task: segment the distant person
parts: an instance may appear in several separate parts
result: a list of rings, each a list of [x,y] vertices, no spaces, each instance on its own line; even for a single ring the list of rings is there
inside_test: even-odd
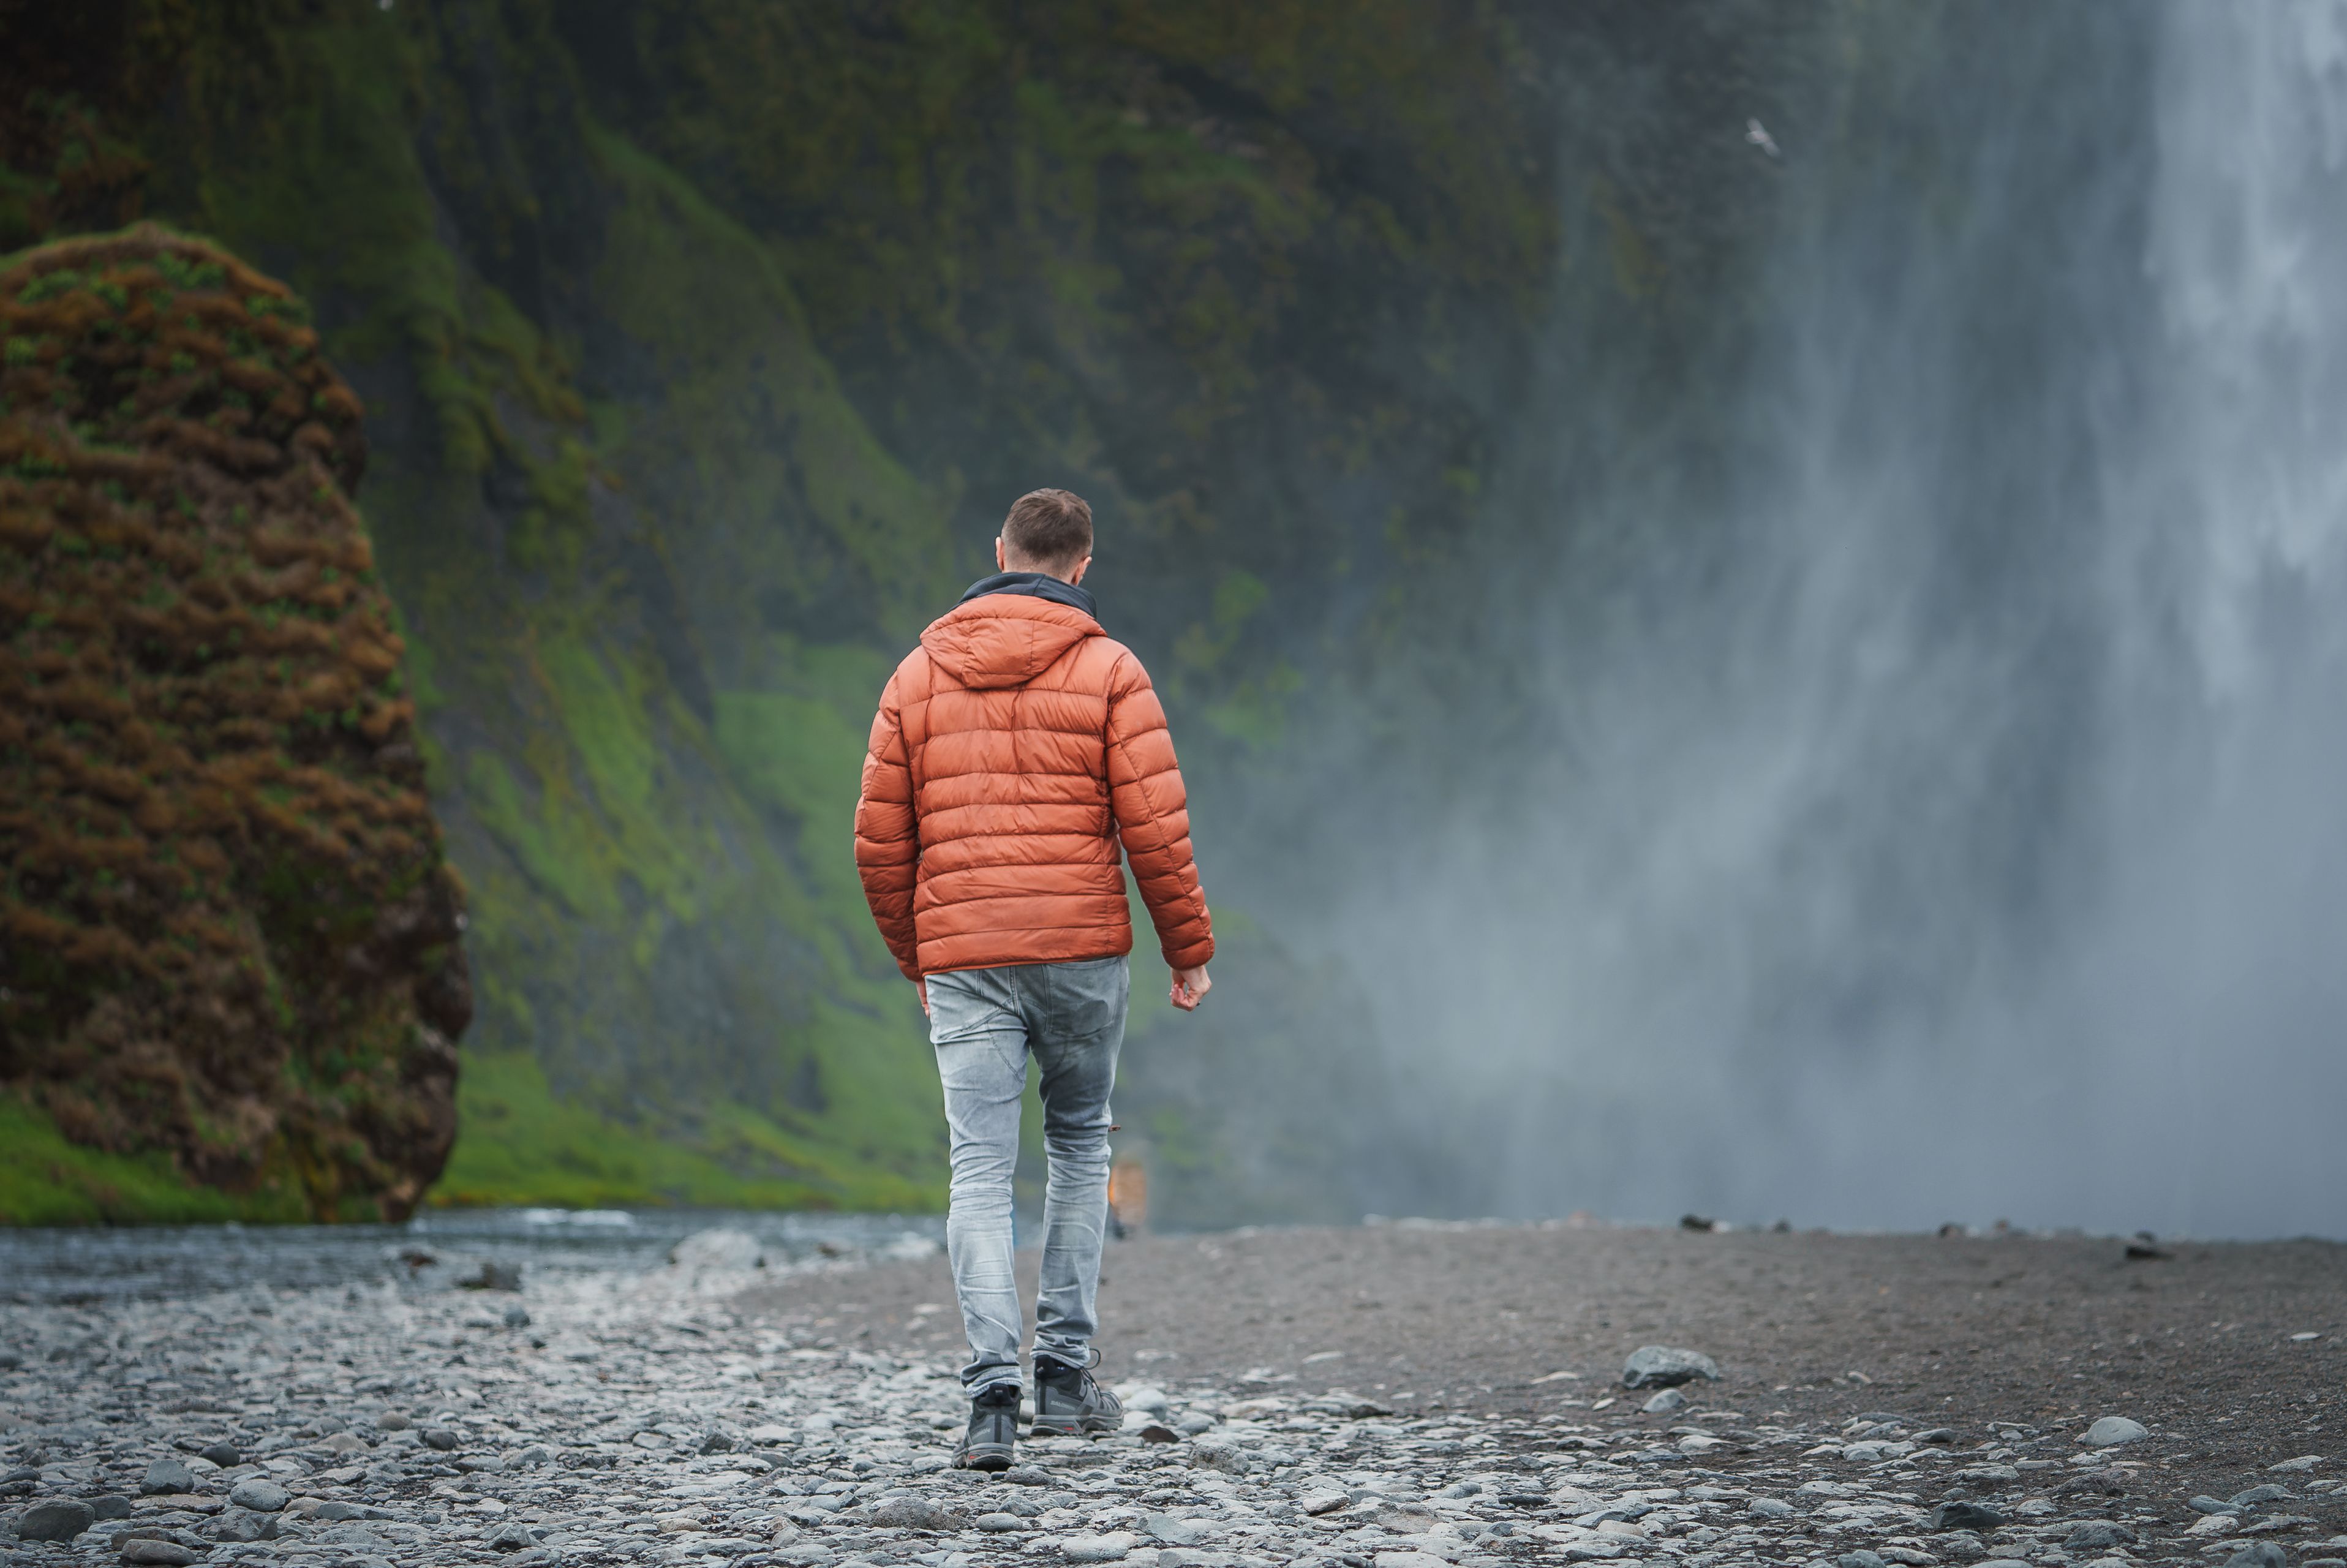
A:
[[[1093,528],[1089,505],[1067,490],[1042,489],[1019,498],[995,542],[997,567],[928,629],[887,684],[871,733],[856,820],[856,860],[871,911],[903,973],[919,989],[938,1063],[952,1148],[948,1245],[971,1357],[961,1376],[973,1408],[955,1463],[993,1471],[1010,1467],[1019,1412],[1022,1314],[1013,1275],[1012,1183],[1030,1054],[1040,1071],[1048,1169],[1034,1354],[1036,1435],[1107,1432],[1122,1426],[1122,1404],[1092,1378],[1097,1284],[1107,1214],[1109,1100],[1126,1021],[1132,929],[1119,842],[1156,927],[1176,1009],[1194,1010],[1207,993],[1214,938],[1193,860],[1185,793],[1164,715],[1139,660],[1103,632],[1092,595],[1080,586],[1092,560]]]

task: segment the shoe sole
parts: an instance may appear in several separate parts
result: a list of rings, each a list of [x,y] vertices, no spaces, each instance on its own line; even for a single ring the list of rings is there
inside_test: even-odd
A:
[[[1014,1449],[1008,1444],[980,1444],[971,1446],[957,1455],[954,1460],[955,1468],[994,1472],[1008,1471],[1014,1464]]]
[[[1102,1435],[1121,1430],[1122,1419],[1112,1419],[1102,1417],[1086,1417],[1066,1425],[1055,1420],[1039,1419],[1030,1424],[1030,1436],[1044,1436]]]

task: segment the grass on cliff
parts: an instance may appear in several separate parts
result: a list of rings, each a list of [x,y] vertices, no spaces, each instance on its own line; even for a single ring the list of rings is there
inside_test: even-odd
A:
[[[624,1125],[576,1101],[558,1101],[534,1058],[518,1051],[468,1057],[459,1086],[461,1131],[451,1162],[429,1200],[436,1206],[692,1207],[922,1212],[943,1207],[944,1187],[845,1165],[746,1109],[712,1110],[695,1139],[662,1138]]]
[[[68,1143],[48,1115],[14,1097],[0,1094],[0,1225],[80,1225],[154,1223],[301,1222],[308,1218],[300,1192],[272,1186],[243,1196],[187,1183],[159,1151],[138,1156],[116,1155]]]

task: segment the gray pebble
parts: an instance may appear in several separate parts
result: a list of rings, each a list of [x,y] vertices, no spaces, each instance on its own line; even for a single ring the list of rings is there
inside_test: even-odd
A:
[[[1631,1389],[1672,1387],[1698,1379],[1718,1381],[1721,1376],[1716,1362],[1699,1352],[1660,1346],[1641,1347],[1625,1360],[1622,1383]]]
[[[925,1499],[908,1495],[887,1498],[873,1506],[869,1513],[870,1522],[883,1527],[936,1532],[953,1532],[963,1528],[966,1522],[959,1516]]]
[[[130,1498],[118,1493],[107,1493],[87,1499],[91,1504],[96,1520],[104,1521],[128,1519],[132,1515],[133,1508]]]
[[[200,1457],[222,1469],[232,1469],[242,1463],[242,1457],[235,1447],[226,1442],[215,1442],[200,1450]]]
[[[159,1568],[182,1568],[200,1561],[201,1553],[174,1541],[145,1538],[129,1541],[121,1550],[120,1559],[125,1564],[142,1565],[156,1565]]]
[[[1686,1397],[1676,1388],[1666,1388],[1651,1397],[1642,1408],[1645,1414],[1660,1414],[1677,1410],[1686,1404]]]
[[[2149,1435],[2147,1428],[2131,1419],[2118,1416],[2106,1416],[2093,1422],[2079,1440],[2089,1446],[2101,1448],[2123,1445],[2143,1440]]]
[[[1959,1499],[1942,1501],[1931,1514],[1930,1528],[1934,1531],[1996,1529],[2007,1522],[2005,1515],[1997,1509],[1975,1501]]]
[[[204,1527],[203,1532],[214,1540],[224,1542],[242,1543],[276,1539],[279,1530],[279,1516],[272,1512],[259,1512],[241,1507],[231,1507],[225,1510]]]
[[[97,1518],[90,1503],[77,1499],[51,1499],[32,1505],[16,1520],[16,1534],[20,1540],[37,1542],[59,1542],[70,1540],[89,1529]]]
[[[239,1481],[231,1492],[229,1501],[231,1505],[259,1512],[274,1513],[283,1509],[291,1499],[291,1492],[280,1483],[255,1475]]]
[[[37,1502],[16,1516],[16,1540],[72,1540],[98,1520],[98,1512],[78,1498],[49,1498],[46,1502]]]
[[[197,1487],[194,1473],[184,1461],[177,1459],[163,1459],[151,1463],[147,1469],[140,1486],[141,1495],[178,1494],[193,1492]]]
[[[2080,1523],[2073,1528],[2064,1542],[2064,1550],[2075,1553],[2082,1551],[2103,1551],[2113,1547],[2134,1544],[2137,1539],[2136,1532],[2126,1525],[2105,1521],[2091,1521]]]
[[[2246,1547],[2228,1558],[2223,1568],[2288,1568],[2288,1559],[2280,1546],[2270,1541],[2261,1541]]]
[[[422,1433],[422,1442],[433,1450],[445,1452],[453,1451],[458,1447],[461,1440],[456,1431],[444,1428],[431,1428]]]

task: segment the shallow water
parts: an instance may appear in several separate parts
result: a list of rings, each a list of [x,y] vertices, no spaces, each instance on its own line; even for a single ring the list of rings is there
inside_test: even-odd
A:
[[[414,1291],[448,1289],[487,1260],[520,1266],[527,1279],[638,1272],[662,1262],[675,1241],[713,1226],[745,1231],[760,1238],[776,1264],[822,1255],[885,1255],[933,1251],[944,1236],[943,1216],[850,1214],[785,1214],[693,1209],[577,1211],[540,1209],[485,1209],[427,1213],[405,1225],[244,1226],[219,1225],[0,1229],[0,1301],[19,1304],[131,1299],[167,1299],[237,1288],[291,1289],[391,1282]]]

